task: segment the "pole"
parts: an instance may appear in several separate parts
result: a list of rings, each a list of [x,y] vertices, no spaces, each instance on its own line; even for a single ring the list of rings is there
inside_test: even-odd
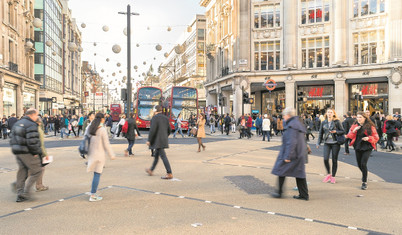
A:
[[[244,88],[242,85],[242,99],[241,97],[242,103],[242,116],[244,116],[244,105],[243,96],[244,92]]]
[[[174,58],[174,86],[176,86],[176,58]]]
[[[127,89],[128,93],[127,102],[127,117],[129,117],[129,113],[131,112],[131,101],[132,97],[131,82],[131,8],[129,4],[127,6]]]

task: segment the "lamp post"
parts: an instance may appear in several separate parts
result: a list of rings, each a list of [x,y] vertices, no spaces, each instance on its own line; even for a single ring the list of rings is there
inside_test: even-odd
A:
[[[173,83],[175,87],[176,83],[176,57],[174,60],[174,65],[172,66],[159,66],[159,69],[163,68],[167,70],[172,74],[173,78]],[[173,68],[173,71],[175,72],[173,72],[168,68]]]
[[[128,15],[127,16],[127,79],[127,93],[128,91],[127,98],[127,117],[128,117],[131,110],[132,88],[131,90],[131,15],[140,15],[137,13],[131,13],[131,7],[128,3],[127,8],[127,12],[118,12],[118,14]]]

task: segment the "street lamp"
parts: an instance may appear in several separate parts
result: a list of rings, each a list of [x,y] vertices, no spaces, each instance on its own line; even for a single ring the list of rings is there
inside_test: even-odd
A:
[[[127,16],[127,78],[131,78],[131,15],[140,15],[137,13],[131,13],[131,7],[128,3],[127,8],[127,12],[119,12],[118,14],[128,15]],[[131,102],[132,96],[131,83],[131,79],[128,79],[127,82],[127,89],[128,93],[127,102],[127,117],[129,117],[129,114],[131,110]]]

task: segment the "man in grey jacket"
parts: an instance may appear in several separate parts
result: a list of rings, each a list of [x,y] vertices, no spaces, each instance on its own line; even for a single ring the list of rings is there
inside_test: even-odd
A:
[[[22,202],[28,200],[30,197],[30,190],[40,176],[42,171],[42,168],[40,156],[42,153],[41,144],[38,129],[37,121],[39,113],[36,109],[30,109],[26,111],[26,116],[14,124],[12,131],[12,136],[10,142],[13,154],[15,154],[18,165],[17,179],[16,186],[18,196],[17,197],[16,202]]]

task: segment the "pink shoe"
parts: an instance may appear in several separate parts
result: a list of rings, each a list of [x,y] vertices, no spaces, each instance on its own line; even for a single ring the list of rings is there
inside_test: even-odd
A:
[[[329,174],[324,178],[323,182],[326,183],[330,181],[332,177],[331,174]]]
[[[334,184],[335,184],[336,180],[335,177],[331,177],[331,183]]]

